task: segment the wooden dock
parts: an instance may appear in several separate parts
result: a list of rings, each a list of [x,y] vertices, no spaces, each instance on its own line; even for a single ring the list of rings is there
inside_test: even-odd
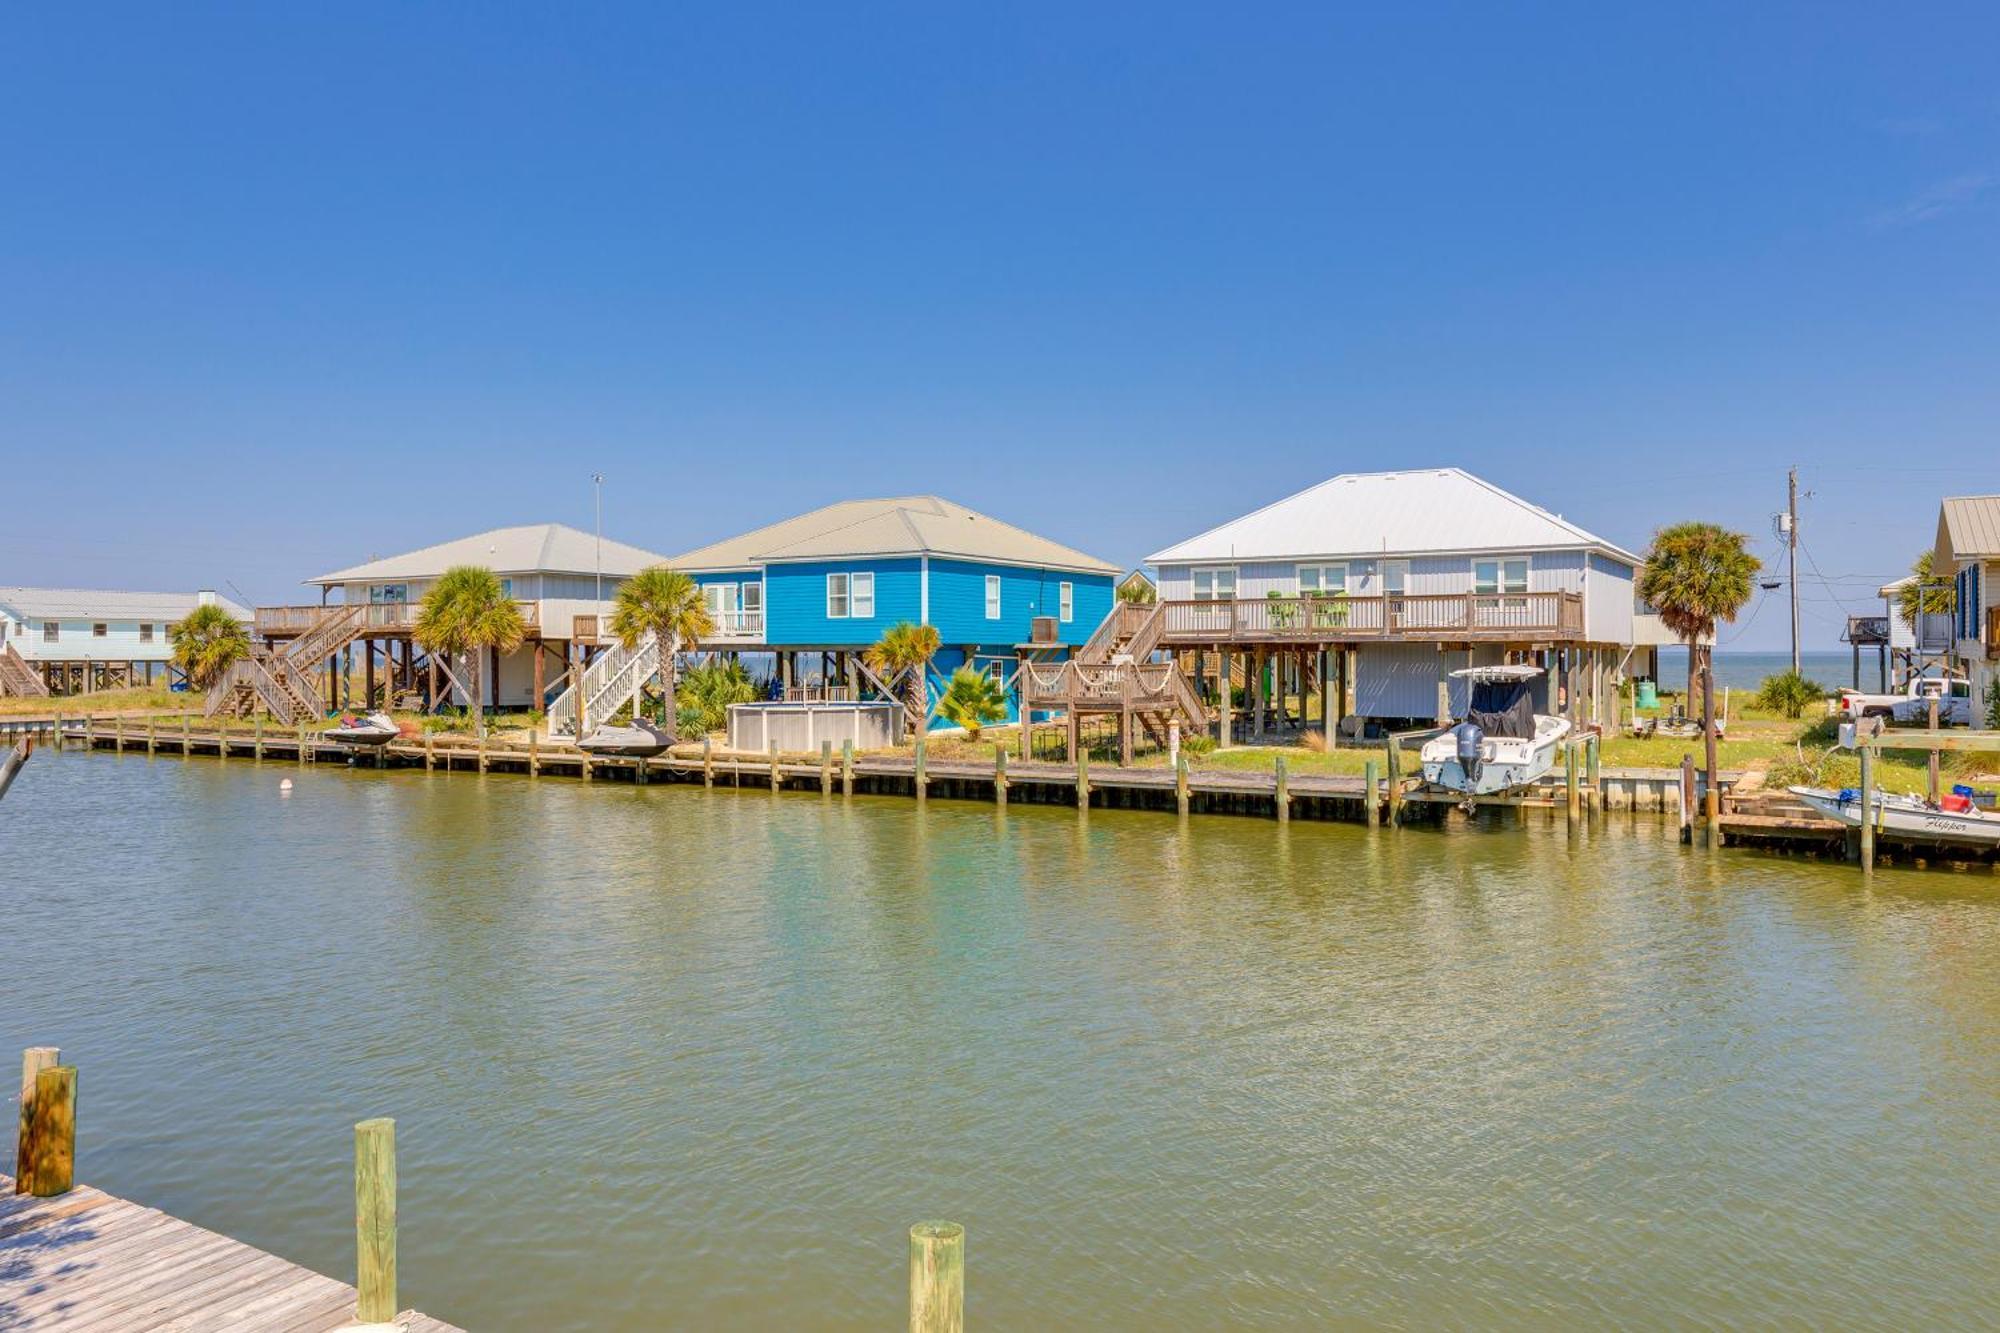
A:
[[[0,1175],[0,1328],[11,1330],[157,1330],[161,1333],[205,1333],[209,1330],[262,1330],[313,1333],[355,1323],[356,1288],[166,1214],[83,1185],[46,1199],[14,1194],[14,1179]],[[390,1326],[416,1333],[457,1333],[452,1326],[414,1312],[404,1312]]]
[[[737,753],[687,746],[651,759],[592,756],[560,742],[475,742],[463,737],[413,737],[371,750],[325,741],[315,729],[282,730],[179,717],[0,721],[0,740],[11,731],[38,734],[47,744],[150,755],[464,773],[506,773],[640,784],[668,782],[737,788],[875,794],[1170,811],[1383,823],[1439,818],[1461,799],[1425,788],[1420,778],[1391,771],[1385,754],[1373,777],[1287,772],[1285,751],[1273,751],[1270,768],[1121,767],[1101,762],[1070,763],[998,758],[989,762],[930,760],[918,755],[822,750],[819,755]],[[1573,777],[1560,770],[1533,788],[1476,802],[1482,806],[1558,810],[1575,803],[1579,811],[1644,810],[1672,813],[1680,808],[1681,775],[1674,770],[1602,769],[1592,763]]]

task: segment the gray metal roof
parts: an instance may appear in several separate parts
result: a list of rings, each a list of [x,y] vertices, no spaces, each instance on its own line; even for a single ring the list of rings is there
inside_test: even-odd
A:
[[[2000,495],[1948,497],[1942,501],[1933,557],[1933,569],[1948,575],[1965,561],[2000,557]]]
[[[457,565],[478,565],[502,574],[554,573],[593,574],[598,567],[598,540],[594,534],[561,524],[551,523],[499,528],[306,579],[308,585],[434,578]],[[665,556],[606,538],[602,542],[602,572],[609,577],[627,577],[648,566],[667,562]]]
[[[671,561],[676,568],[692,571],[745,569],[764,564],[806,560],[933,555],[1033,567],[1117,575],[1119,567],[937,496],[843,501],[685,553]]]
[[[1640,557],[1558,516],[1456,467],[1378,473],[1343,474],[1151,555],[1148,564],[1270,559],[1353,558],[1457,552],[1593,549],[1637,565]]]
[[[0,586],[0,608],[12,613],[16,619],[179,621],[205,599],[220,605],[237,619],[248,623],[253,617],[249,610],[213,592],[157,592]]]

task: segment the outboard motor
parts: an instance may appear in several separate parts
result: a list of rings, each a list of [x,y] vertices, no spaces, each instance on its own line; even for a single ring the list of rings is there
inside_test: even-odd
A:
[[[1457,758],[1469,784],[1477,782],[1482,764],[1481,754],[1484,737],[1483,729],[1467,719],[1454,727],[1452,733],[1455,742]]]

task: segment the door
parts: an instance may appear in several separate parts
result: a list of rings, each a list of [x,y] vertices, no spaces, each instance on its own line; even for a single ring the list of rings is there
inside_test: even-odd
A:
[[[732,630],[731,621],[736,611],[737,585],[732,583],[714,583],[703,585],[703,593],[706,609],[718,635],[726,635]]]
[[[763,632],[763,613],[762,600],[763,586],[760,581],[741,584],[739,595],[740,625],[742,632],[760,638]]]
[[[1393,632],[1403,629],[1406,607],[1405,598],[1410,565],[1407,560],[1384,560],[1380,566],[1384,612],[1384,623],[1387,629]]]

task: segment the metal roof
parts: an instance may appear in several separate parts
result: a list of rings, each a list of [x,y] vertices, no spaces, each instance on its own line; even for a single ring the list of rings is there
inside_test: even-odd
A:
[[[2000,495],[1948,497],[1942,501],[1933,557],[1933,569],[1946,574],[1955,571],[1960,563],[1968,560],[2000,557]]]
[[[807,560],[931,555],[1035,567],[1117,575],[1119,567],[937,496],[843,501],[685,553],[671,561],[676,568],[693,571],[742,569],[764,564]]]
[[[221,606],[237,619],[248,623],[252,618],[251,611],[213,592],[180,593],[0,586],[0,607],[12,612],[17,619],[131,620],[173,622],[185,617],[206,598]]]
[[[502,574],[552,573],[593,574],[598,568],[598,539],[592,534],[563,524],[549,523],[496,529],[354,566],[306,580],[309,585],[327,585],[351,582],[435,578],[456,565],[478,565]],[[665,556],[605,538],[602,542],[602,573],[612,577],[625,578],[648,566],[667,562]]]
[[[1637,565],[1641,557],[1456,467],[1361,474],[1343,474],[1151,555],[1148,564],[1269,559],[1353,558],[1440,553],[1565,549],[1593,549]]]

